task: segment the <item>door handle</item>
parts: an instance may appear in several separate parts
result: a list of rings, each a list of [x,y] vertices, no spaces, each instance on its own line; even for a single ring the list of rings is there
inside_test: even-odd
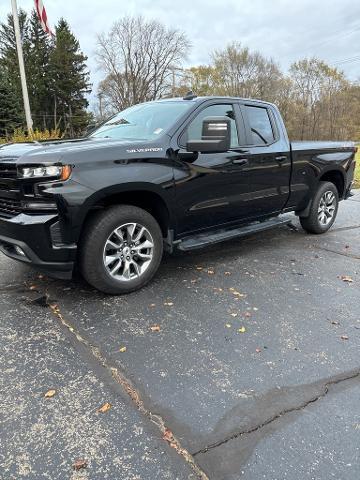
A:
[[[275,157],[275,160],[281,162],[285,161],[289,158],[285,155],[281,155],[283,156],[279,156]]]
[[[240,165],[244,165],[248,163],[248,159],[246,158],[234,158],[232,161],[233,164]]]

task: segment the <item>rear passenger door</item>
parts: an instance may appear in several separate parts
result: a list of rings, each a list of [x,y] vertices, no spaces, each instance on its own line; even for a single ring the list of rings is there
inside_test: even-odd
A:
[[[249,192],[247,199],[251,216],[266,215],[279,212],[285,205],[288,200],[291,169],[291,161],[288,142],[284,132],[279,131],[282,126],[282,121],[277,118],[277,112],[269,104],[243,101],[240,105],[245,125],[246,144],[244,148],[248,162],[246,169]]]

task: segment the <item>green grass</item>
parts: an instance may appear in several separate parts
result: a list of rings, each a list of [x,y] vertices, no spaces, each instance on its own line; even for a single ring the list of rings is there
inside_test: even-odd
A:
[[[360,188],[360,149],[356,155],[356,159],[357,163],[355,171],[355,188]]]

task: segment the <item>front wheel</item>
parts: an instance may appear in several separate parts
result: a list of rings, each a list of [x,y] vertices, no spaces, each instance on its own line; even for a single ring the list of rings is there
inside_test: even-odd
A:
[[[133,206],[122,205],[111,207],[94,215],[85,227],[80,248],[80,269],[85,279],[93,286],[104,293],[113,294],[119,294],[128,293],[139,289],[148,283],[155,274],[160,264],[163,252],[163,240],[161,230],[157,222],[148,212]]]
[[[321,182],[312,202],[309,215],[306,217],[300,217],[300,223],[305,230],[311,233],[319,234],[327,232],[335,221],[338,210],[339,200],[338,190],[334,184],[330,182]]]

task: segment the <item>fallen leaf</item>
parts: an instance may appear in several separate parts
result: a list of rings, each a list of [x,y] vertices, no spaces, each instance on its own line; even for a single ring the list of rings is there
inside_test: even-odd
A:
[[[161,330],[161,329],[160,325],[156,324],[154,326],[153,324],[150,328],[151,331],[154,332],[160,332]]]
[[[246,328],[244,327],[242,327],[238,329],[238,332],[241,333],[245,333],[246,332]]]
[[[52,389],[48,391],[47,391],[44,396],[46,398],[50,398],[54,397],[55,393],[56,395],[56,390]]]
[[[164,302],[164,306],[173,306],[174,305],[173,302]]]
[[[87,461],[84,459],[77,459],[73,464],[73,469],[75,470],[79,470],[87,467]]]
[[[99,408],[97,410],[98,413],[105,413],[109,410],[111,409],[112,405],[108,402],[107,402]]]
[[[121,347],[120,346],[119,352],[123,353],[127,351],[127,347],[125,346]]]
[[[343,281],[349,283],[353,283],[353,279],[349,276],[345,275],[341,275],[340,278]]]
[[[343,340],[347,340],[350,338],[346,335],[342,335],[341,338]]]
[[[50,308],[53,312],[54,314],[58,314],[60,313],[60,309],[59,309],[58,305],[54,304],[52,304],[51,303]]]
[[[170,429],[166,428],[163,435],[163,439],[169,442],[172,442],[174,438],[173,435],[172,431]]]
[[[239,297],[245,297],[246,295],[239,292],[235,290],[232,290],[233,295]]]

